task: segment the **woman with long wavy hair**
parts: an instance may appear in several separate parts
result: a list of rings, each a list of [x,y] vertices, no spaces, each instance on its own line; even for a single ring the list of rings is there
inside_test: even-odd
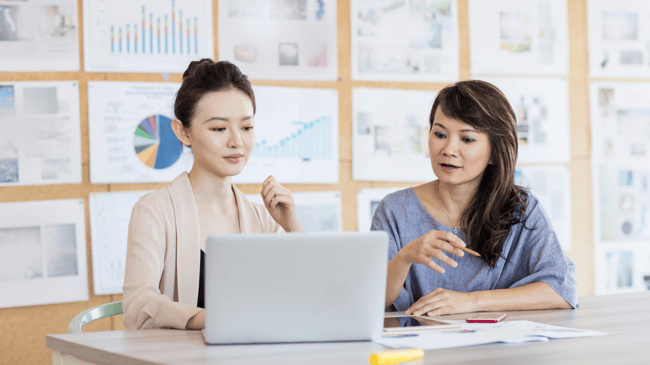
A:
[[[437,96],[430,115],[429,148],[433,170],[438,180],[391,194],[384,198],[376,210],[371,229],[387,231],[390,239],[386,300],[386,308],[417,315],[436,315],[485,311],[524,310],[577,307],[575,266],[564,253],[548,218],[536,197],[529,192],[515,185],[514,176],[518,147],[516,116],[503,93],[493,85],[483,81],[474,80],[461,82],[445,87]],[[480,257],[463,254],[458,245],[467,247],[479,253]]]

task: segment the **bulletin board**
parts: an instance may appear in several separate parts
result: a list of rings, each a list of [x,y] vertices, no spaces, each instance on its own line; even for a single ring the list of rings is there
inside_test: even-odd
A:
[[[112,184],[91,184],[89,168],[88,81],[132,81],[165,82],[163,75],[152,73],[96,73],[80,72],[0,72],[1,82],[22,81],[52,81],[75,80],[79,82],[81,114],[81,139],[83,183],[77,184],[0,187],[0,202],[13,202],[60,199],[84,199],[86,208],[87,252],[90,300],[85,302],[0,309],[0,363],[48,363],[52,354],[45,346],[46,334],[67,332],[68,323],[77,313],[94,306],[123,299],[121,295],[94,296],[93,291],[88,197],[90,193],[160,189],[168,183]],[[578,296],[593,295],[593,252],[592,189],[590,155],[588,42],[587,15],[587,0],[568,0],[569,66],[568,74],[571,142],[570,157],[572,244],[567,253],[577,267]],[[293,192],[341,191],[343,217],[342,226],[344,231],[357,231],[357,190],[367,188],[407,188],[424,182],[379,182],[352,181],[352,88],[360,87],[436,91],[445,87],[447,83],[351,81],[351,46],[350,3],[346,0],[338,0],[337,12],[338,81],[292,81],[252,80],[253,85],[334,89],[338,91],[339,109],[339,180],[338,184],[286,185]],[[470,79],[470,61],[468,0],[459,0],[459,80]],[[123,330],[121,315],[87,325],[83,331]],[[82,0],[78,0],[79,38],[80,54],[83,55],[83,27]],[[218,3],[213,0],[214,50],[218,49],[217,39]],[[262,186],[239,184],[239,188],[246,194],[258,194]],[[182,73],[173,73],[167,82],[181,82]],[[80,56],[81,71],[85,60]]]

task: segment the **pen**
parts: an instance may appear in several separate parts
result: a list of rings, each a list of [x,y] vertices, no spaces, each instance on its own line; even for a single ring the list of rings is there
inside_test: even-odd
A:
[[[410,337],[415,337],[419,335],[417,334],[412,333],[410,334],[384,334],[383,333],[382,338],[393,338]]]
[[[386,365],[395,364],[407,361],[421,358],[424,354],[424,351],[421,349],[401,349],[403,350],[388,351],[377,353],[370,356],[369,361],[370,365]]]
[[[457,248],[458,248],[463,251],[477,257],[481,257],[480,254],[475,251],[462,246],[458,244],[453,242],[448,242],[452,245]]]

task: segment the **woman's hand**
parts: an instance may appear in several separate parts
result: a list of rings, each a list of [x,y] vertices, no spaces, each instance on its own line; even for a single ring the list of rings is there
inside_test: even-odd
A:
[[[448,257],[443,251],[454,255],[461,258],[464,254],[463,251],[451,244],[452,243],[465,247],[465,243],[450,232],[432,230],[420,237],[408,243],[398,252],[397,256],[401,256],[401,259],[408,263],[424,264],[440,274],[446,272],[442,267],[430,259],[434,258],[439,260],[453,268],[457,267],[457,262]]]
[[[404,312],[409,315],[422,315],[426,314],[432,316],[447,314],[464,313],[474,312],[478,310],[476,304],[476,296],[472,293],[459,292],[438,288],[422,297]]]
[[[261,193],[265,206],[275,221],[283,227],[286,232],[303,232],[303,228],[298,220],[296,210],[295,203],[290,191],[278,183],[276,179],[271,175],[264,181]]]

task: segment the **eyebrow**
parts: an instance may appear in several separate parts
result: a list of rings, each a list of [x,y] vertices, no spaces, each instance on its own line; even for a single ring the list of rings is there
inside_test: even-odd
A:
[[[473,132],[478,133],[478,131],[474,129],[464,129],[459,132]],[[448,129],[445,126],[439,123],[434,123],[434,126],[438,126],[444,129]]]
[[[229,119],[224,117],[220,117],[216,116],[217,117],[212,117],[204,121],[202,124],[212,121],[216,120],[217,121],[224,121],[228,122],[229,120]],[[247,116],[243,118],[239,121],[245,121],[253,118],[253,116]]]

